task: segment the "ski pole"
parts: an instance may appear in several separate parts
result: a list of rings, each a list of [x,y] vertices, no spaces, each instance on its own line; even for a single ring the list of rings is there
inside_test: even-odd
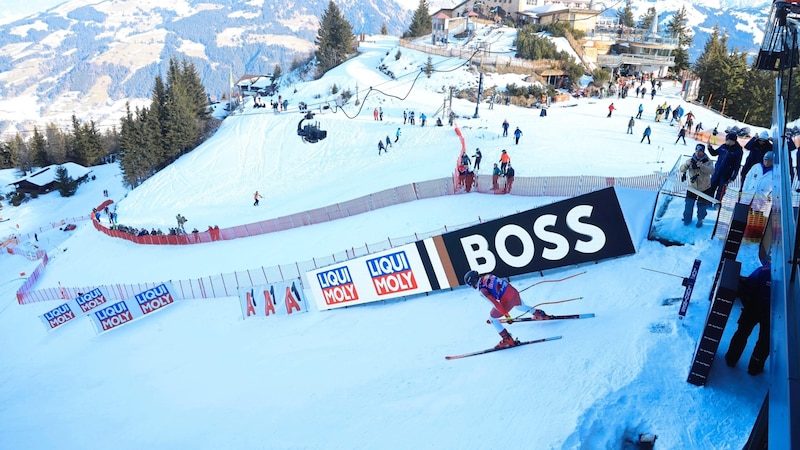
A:
[[[578,273],[577,273],[561,279],[549,280],[545,280],[537,282],[519,291],[520,293],[539,284],[551,282],[558,282],[566,280],[586,273],[586,271]]]
[[[662,274],[680,278],[685,278],[685,277],[666,272],[656,270],[642,267],[643,270],[646,270]]]

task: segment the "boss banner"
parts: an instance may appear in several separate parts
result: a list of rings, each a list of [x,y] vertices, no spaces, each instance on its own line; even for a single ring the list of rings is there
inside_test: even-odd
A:
[[[415,294],[429,292],[431,287],[416,245],[409,244],[388,250],[312,271],[306,273],[308,284],[319,310],[324,310],[360,304]]]
[[[289,315],[308,311],[307,301],[304,296],[299,278],[266,285],[262,285],[244,288],[238,288],[238,294],[243,318],[256,317],[266,317],[278,315]]]
[[[635,249],[618,199],[613,187],[601,190],[431,238],[417,243],[431,279],[433,289],[449,288],[463,284],[463,274],[470,270],[475,270],[482,274],[490,272],[503,277],[589,262],[635,253]]]
[[[308,272],[306,276],[313,296],[320,310],[324,310],[455,287],[463,284],[463,275],[470,270],[506,277],[632,254],[635,250],[619,201],[613,188],[607,188],[499,219],[444,234],[393,249]]]

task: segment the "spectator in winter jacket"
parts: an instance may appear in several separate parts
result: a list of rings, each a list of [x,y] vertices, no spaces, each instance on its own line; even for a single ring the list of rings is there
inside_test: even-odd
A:
[[[474,169],[475,171],[479,170],[480,166],[480,162],[482,158],[482,156],[481,151],[477,147],[474,156],[473,154],[474,162]]]
[[[770,328],[771,262],[767,260],[746,278],[740,278],[738,294],[743,306],[736,331],[731,339],[728,350],[725,355],[726,364],[730,367],[735,367],[745,348],[749,337],[756,325],[759,325],[759,335],[748,365],[748,374],[757,375],[763,372],[766,359],[770,352]]]
[[[744,181],[751,167],[762,162],[765,154],[771,151],[773,146],[767,131],[762,131],[759,135],[752,138],[745,144],[744,149],[749,150],[749,153],[741,171],[742,188],[744,185]]]
[[[713,194],[710,177],[714,170],[713,164],[705,153],[705,144],[697,144],[694,153],[691,158],[682,164],[678,169],[682,174],[682,180],[687,181],[690,187],[709,196]],[[691,224],[695,203],[697,203],[697,220],[696,227],[699,228],[703,226],[703,221],[707,214],[707,210],[710,205],[708,201],[699,196],[694,192],[687,190],[684,208],[683,221],[684,225]]]
[[[498,166],[496,162],[493,167],[492,178],[492,190],[497,191],[499,190],[498,180],[500,175],[502,174],[501,170]]]
[[[738,136],[734,133],[728,133],[725,139],[725,143],[715,150],[710,145],[708,146],[709,152],[712,156],[718,156],[711,182],[715,198],[720,201],[725,193],[726,185],[737,178],[743,154],[743,150],[741,146],[738,142]]]
[[[773,152],[769,151],[764,156],[762,162],[751,167],[743,183],[739,202],[750,205],[752,210],[756,211],[765,212],[769,201],[771,200],[771,196],[773,184]]]
[[[510,193],[514,180],[515,172],[509,161],[509,163],[505,172],[505,177],[506,181],[505,186],[504,193]]]
[[[632,115],[628,123],[628,126],[626,134],[633,134],[633,128],[635,124],[635,121],[633,116]]]
[[[507,165],[510,164],[510,157],[507,153],[506,150],[502,150],[501,155],[500,161],[499,161],[501,164],[500,168],[502,173],[504,174],[506,170]]]
[[[514,321],[510,314],[512,308],[521,312],[520,316],[532,311],[534,320],[547,320],[547,314],[542,310],[536,309],[525,304],[522,300],[518,290],[507,281],[492,274],[486,274],[482,276],[476,271],[471,270],[464,275],[464,283],[479,291],[482,296],[492,304],[493,308],[490,312],[490,322],[503,339],[494,347],[498,349],[510,347],[520,344],[508,332],[500,322],[500,318],[505,317],[505,321]]]
[[[467,168],[471,165],[471,161],[466,153],[467,152],[462,152],[461,155],[461,165],[465,166]]]
[[[677,140],[676,138],[675,144],[677,144],[679,140],[683,140],[683,144],[686,145],[685,134],[686,136],[686,129],[682,127],[679,130]]]
[[[646,139],[648,140],[648,144],[651,144],[650,137],[651,133],[651,129],[649,125],[645,128],[645,129],[643,133],[642,140],[641,138],[640,143],[644,143],[642,142]]]

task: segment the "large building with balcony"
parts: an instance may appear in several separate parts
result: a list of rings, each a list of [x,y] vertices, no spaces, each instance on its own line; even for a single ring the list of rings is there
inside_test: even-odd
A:
[[[588,68],[601,67],[618,74],[647,73],[660,77],[665,76],[674,63],[673,51],[678,47],[678,39],[659,32],[655,20],[649,29],[627,28],[619,25],[616,18],[600,16],[602,11],[596,7],[593,0],[467,0],[451,8],[441,9],[433,14],[432,40],[434,44],[447,44],[449,35],[468,32],[475,22],[488,20],[496,22],[512,21],[519,25],[531,23],[547,24],[559,22],[570,23],[571,29],[582,31],[586,36],[573,44],[574,48]]]
[[[587,35],[586,43],[592,45],[595,49],[597,65],[611,71],[626,74],[640,73],[653,74],[657,77],[666,76],[669,69],[674,66],[674,60],[673,51],[678,48],[678,39],[658,32],[657,22],[653,21],[651,28],[646,30],[637,28],[630,29],[614,24],[599,24],[592,34]]]

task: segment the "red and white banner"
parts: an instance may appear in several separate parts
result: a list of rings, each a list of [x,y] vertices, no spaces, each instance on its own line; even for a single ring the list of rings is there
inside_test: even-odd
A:
[[[409,244],[381,252],[347,261],[341,264],[306,272],[308,284],[319,310],[324,310],[360,304],[428,292],[431,287],[416,244]]]
[[[302,286],[299,278],[291,280],[283,281],[272,284],[238,288],[238,292],[243,318],[256,317],[267,317],[279,315],[289,315],[296,313],[308,312],[308,305],[303,293]]]
[[[92,312],[89,316],[94,324],[98,334],[100,334],[126,324],[136,319],[160,310],[175,303],[176,299],[173,294],[174,290],[169,283],[163,283],[159,285],[135,295],[134,297],[100,308]]]
[[[76,318],[84,315],[100,307],[108,304],[110,298],[103,288],[99,287],[77,297],[55,308],[40,316],[45,328],[50,331],[72,321]]]

